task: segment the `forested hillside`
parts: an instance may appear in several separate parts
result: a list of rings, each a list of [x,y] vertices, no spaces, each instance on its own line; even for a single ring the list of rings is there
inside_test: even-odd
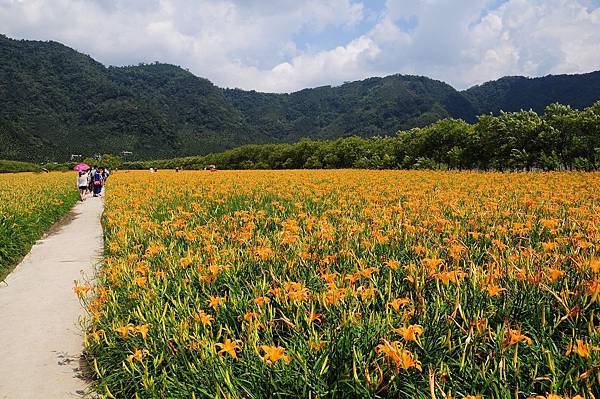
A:
[[[289,94],[275,94],[221,88],[177,66],[156,64],[122,67],[106,67],[87,56],[56,42],[13,40],[0,35],[0,158],[34,161],[65,161],[73,154],[115,153],[130,152],[129,159],[150,159],[211,153],[245,144],[295,142],[302,138],[329,139],[351,135],[366,137],[395,134],[399,130],[421,127],[447,117],[460,118],[472,123],[478,114],[503,110],[533,109],[539,112],[547,105],[556,101],[578,108],[589,106],[600,97],[600,72],[583,75],[559,76],[531,79],[515,77],[505,78],[460,92],[445,83],[424,77],[396,75],[304,90]]]
[[[451,169],[508,170],[600,170],[600,100],[591,106],[579,111],[568,106],[555,103],[547,106],[542,116],[533,111],[501,112],[498,116],[482,115],[473,125],[458,119],[447,118],[424,127],[401,131],[392,136],[366,138],[355,136],[338,138],[334,140],[304,140],[291,144],[280,144],[246,145],[222,152],[199,156],[161,160],[130,162],[124,165],[127,169],[167,168],[202,169],[213,163],[222,169],[277,169],[328,168],[415,169]]]
[[[567,104],[576,109],[583,109],[600,98],[600,71],[586,74],[574,75],[558,75],[539,78],[527,78],[520,76],[506,77],[471,88],[463,92],[464,96],[472,103],[477,114],[490,113],[497,113],[501,110],[508,112],[514,112],[524,109],[531,109],[541,114],[548,104],[556,102]]]

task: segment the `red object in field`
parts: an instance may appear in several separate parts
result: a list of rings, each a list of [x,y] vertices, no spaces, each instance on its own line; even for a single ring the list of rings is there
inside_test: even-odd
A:
[[[77,165],[74,168],[75,171],[80,171],[89,170],[90,168],[91,167],[87,164],[85,163],[81,163]]]

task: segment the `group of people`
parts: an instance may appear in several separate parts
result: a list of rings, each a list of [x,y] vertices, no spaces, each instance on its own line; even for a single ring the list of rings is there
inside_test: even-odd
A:
[[[80,201],[84,201],[85,197],[88,193],[93,193],[94,198],[95,197],[101,196],[102,190],[106,182],[110,175],[110,169],[103,167],[97,167],[95,166],[87,170],[82,170],[78,172],[77,180],[77,184],[80,194]]]

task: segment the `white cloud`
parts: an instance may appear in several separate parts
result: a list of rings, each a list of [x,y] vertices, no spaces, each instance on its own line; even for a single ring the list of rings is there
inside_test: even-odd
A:
[[[532,76],[551,74],[587,72],[600,68],[600,9],[589,11],[585,4],[570,0],[543,0],[535,1],[511,0],[492,12],[473,28],[474,39],[470,49],[473,64],[463,72],[463,84],[471,84],[496,78],[500,75],[513,75],[520,74]],[[480,54],[484,55],[478,62],[475,57]]]
[[[508,75],[522,74],[536,76],[551,73],[576,73],[600,69],[600,11],[591,0],[508,0],[497,6],[498,0],[388,0],[384,9],[372,10],[368,1],[348,0],[283,0],[276,2],[247,0],[0,0],[0,27],[10,37],[60,41],[107,64],[121,65],[157,61],[177,64],[222,86],[273,91],[288,91],[380,75],[406,73],[425,75],[448,82],[459,88]],[[324,49],[318,37],[340,36],[336,45]]]
[[[329,82],[338,82],[355,78],[362,75],[370,62],[380,54],[380,50],[374,41],[367,37],[361,36],[344,46],[340,46],[334,49],[313,54],[305,54],[295,57],[289,62],[282,63],[274,67],[270,72],[267,89],[273,90],[301,88],[315,85],[315,81],[321,84]]]

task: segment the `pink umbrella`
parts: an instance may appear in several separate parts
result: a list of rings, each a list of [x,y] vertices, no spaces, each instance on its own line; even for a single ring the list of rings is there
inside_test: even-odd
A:
[[[81,164],[77,164],[74,168],[75,171],[80,171],[89,170],[90,168],[90,166],[88,164],[84,163],[79,163]]]

